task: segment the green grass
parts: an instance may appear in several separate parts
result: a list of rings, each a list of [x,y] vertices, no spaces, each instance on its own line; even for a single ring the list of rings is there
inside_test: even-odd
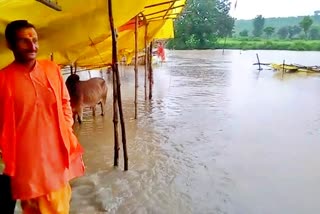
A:
[[[266,39],[248,38],[244,38],[238,39],[228,38],[224,44],[224,39],[222,39],[218,40],[216,49],[217,48],[233,49],[252,50],[286,50],[307,51],[320,51],[320,40],[280,40],[272,39],[268,40]]]

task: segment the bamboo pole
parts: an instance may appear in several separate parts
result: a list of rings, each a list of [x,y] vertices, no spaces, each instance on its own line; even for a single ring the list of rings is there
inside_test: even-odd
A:
[[[119,121],[118,104],[117,85],[117,80],[116,69],[118,69],[115,64],[115,60],[113,56],[113,50],[115,49],[116,43],[115,45],[116,41],[112,36],[112,67],[113,89],[113,115],[114,135],[114,166],[117,167],[119,166],[119,152],[120,148],[119,143],[119,132],[118,125]],[[113,24],[111,24],[111,18],[113,23],[112,14],[111,16],[109,12],[110,26],[112,33],[113,36],[114,32]],[[110,5],[108,3],[109,9],[110,12],[111,10],[112,10]],[[107,2],[112,1],[110,0]]]
[[[128,169],[128,159],[126,143],[126,135],[124,119],[122,108],[121,91],[121,87],[119,71],[118,65],[117,52],[117,40],[115,32],[113,16],[112,9],[112,0],[108,0],[108,7],[110,26],[112,37],[112,62],[113,72],[114,84],[116,81],[114,88],[116,92],[116,97],[114,94],[114,98],[116,98],[118,105],[119,114],[120,118],[121,130],[123,147],[124,163],[124,170],[127,171]],[[117,132],[117,125],[114,121],[114,123],[116,127],[115,132]],[[118,112],[114,112],[116,115],[116,119],[118,116]],[[115,139],[115,144],[116,144],[116,137]],[[115,145],[115,149],[116,149],[116,145]],[[114,110],[116,107],[115,105]],[[117,137],[119,136],[114,136]]]
[[[144,42],[145,55],[144,60],[144,67],[145,71],[144,80],[144,88],[145,100],[147,100],[147,90],[148,68],[148,59],[149,61],[148,52],[149,54],[148,47],[148,22],[144,14],[142,12],[141,15],[143,18],[144,23],[145,27]]]
[[[282,79],[283,79],[285,71],[285,60],[283,60],[283,64],[282,75]]]
[[[134,69],[135,73],[135,99],[134,103],[135,107],[135,111],[134,118],[137,119],[137,112],[138,106],[137,108],[138,100],[138,17],[139,19],[138,14],[135,18],[135,63],[134,61],[135,65]]]
[[[74,66],[74,74],[76,74],[78,70],[77,67],[77,63],[75,61]]]
[[[73,74],[74,72],[73,71],[73,67],[74,66],[70,65],[70,73]]]
[[[258,69],[259,71],[262,70],[260,60],[257,52],[256,56],[258,61],[258,65],[260,67]]]
[[[224,55],[225,51],[225,49],[227,37],[225,35],[224,40],[224,42],[222,55]]]
[[[153,75],[152,60],[152,54],[153,46],[153,42],[151,42],[149,48],[149,98],[151,101],[152,97],[152,91],[153,79]]]
[[[115,72],[114,67],[112,64],[113,70],[113,76],[112,74],[113,80],[113,114],[114,132],[114,166],[119,166],[119,152],[120,148],[119,143],[118,124],[119,119],[118,108],[118,104],[117,87],[116,88],[117,82],[116,76]]]
[[[149,57],[148,52],[149,54],[147,41],[148,33],[148,23],[145,23],[145,34],[144,38],[145,54],[145,76],[144,80],[145,96],[145,100],[147,100],[147,80],[148,62],[149,60],[148,59]]]

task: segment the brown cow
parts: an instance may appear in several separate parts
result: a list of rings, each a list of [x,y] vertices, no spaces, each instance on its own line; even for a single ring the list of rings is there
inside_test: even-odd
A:
[[[95,109],[98,102],[101,106],[101,115],[103,116],[104,114],[107,97],[108,88],[104,79],[96,77],[84,81],[80,81],[80,77],[76,74],[71,74],[66,81],[66,85],[68,89],[70,96],[70,100],[73,113],[74,119],[78,116],[78,122],[81,123],[83,118],[83,111],[84,107],[90,107],[93,111],[93,116],[95,116]]]

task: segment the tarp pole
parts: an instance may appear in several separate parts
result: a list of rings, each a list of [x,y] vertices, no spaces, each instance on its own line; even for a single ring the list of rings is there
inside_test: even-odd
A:
[[[121,91],[121,87],[117,55],[117,40],[115,31],[114,24],[112,9],[112,0],[108,0],[108,7],[110,26],[112,37],[112,66],[113,70],[114,98],[114,122],[115,144],[115,160],[114,165],[118,167],[118,157],[120,156],[116,156],[116,154],[118,155],[119,148],[118,137],[117,133],[118,133],[118,118],[120,115],[120,120],[122,139],[123,146],[124,164],[124,170],[127,171],[128,169],[128,159],[126,143],[126,136],[124,119],[122,107]],[[119,113],[117,110],[117,105],[118,107]]]
[[[135,111],[134,118],[137,119],[137,112],[138,106],[137,108],[138,98],[138,66],[138,23],[139,25],[138,20],[139,19],[138,14],[135,18],[135,63],[134,67],[135,75],[135,99],[134,103],[135,107]]]
[[[75,61],[74,66],[74,72],[76,75],[77,71],[77,63]],[[90,76],[90,78],[91,78],[91,77]]]
[[[149,100],[153,99],[152,98],[152,91],[153,79],[153,75],[152,60],[153,43],[154,42],[151,42],[149,48],[149,76],[148,74],[149,78]]]
[[[145,34],[144,38],[145,54],[145,76],[144,80],[145,96],[145,100],[147,100],[147,85],[148,63],[149,54],[147,41],[148,33],[148,23],[145,23]]]

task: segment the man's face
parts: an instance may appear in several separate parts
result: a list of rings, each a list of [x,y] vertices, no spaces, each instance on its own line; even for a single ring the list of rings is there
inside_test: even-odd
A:
[[[13,52],[16,59],[17,60],[21,62],[29,62],[35,60],[36,58],[39,46],[38,43],[38,37],[36,32],[34,28],[22,28],[16,32],[15,42],[15,46],[14,47],[10,47]]]

